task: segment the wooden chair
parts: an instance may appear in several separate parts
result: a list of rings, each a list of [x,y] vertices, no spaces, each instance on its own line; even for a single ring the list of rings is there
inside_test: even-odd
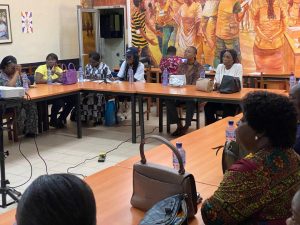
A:
[[[261,74],[260,78],[257,78],[255,82],[255,86],[256,88],[269,89],[276,89],[285,90],[289,90],[289,74],[269,74],[261,73]]]
[[[3,120],[3,125],[7,127],[8,133],[8,139],[13,141],[14,142],[18,142],[18,131],[17,120],[17,116],[16,109],[10,109],[12,110],[8,110],[2,117],[4,121]]]

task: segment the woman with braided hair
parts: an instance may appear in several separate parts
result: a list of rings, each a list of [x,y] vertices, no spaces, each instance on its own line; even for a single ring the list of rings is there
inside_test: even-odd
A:
[[[284,33],[286,29],[287,25],[286,18],[286,3],[282,0],[253,0],[250,6],[250,10],[253,18],[254,24],[254,28],[256,35],[253,49],[254,59],[256,66],[256,71],[267,72],[283,72],[283,55]]]

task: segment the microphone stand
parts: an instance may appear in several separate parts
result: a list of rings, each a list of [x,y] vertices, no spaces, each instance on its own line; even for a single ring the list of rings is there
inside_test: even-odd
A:
[[[103,72],[103,77],[104,77],[103,81],[99,82],[99,84],[101,84],[105,83],[106,85],[111,83],[107,81],[107,73],[108,73],[107,69],[108,71],[107,67],[106,67]]]

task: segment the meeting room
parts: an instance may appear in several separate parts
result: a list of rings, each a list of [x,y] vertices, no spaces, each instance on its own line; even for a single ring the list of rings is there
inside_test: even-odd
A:
[[[2,0],[0,6],[0,225],[186,225],[295,225],[300,224],[300,4],[299,0],[88,0],[21,1]]]

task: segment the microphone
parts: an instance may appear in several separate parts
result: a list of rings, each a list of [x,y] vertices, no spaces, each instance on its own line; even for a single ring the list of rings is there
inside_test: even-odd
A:
[[[103,71],[104,83],[106,83],[107,85],[108,81],[107,83],[107,78],[108,68],[106,67]]]

